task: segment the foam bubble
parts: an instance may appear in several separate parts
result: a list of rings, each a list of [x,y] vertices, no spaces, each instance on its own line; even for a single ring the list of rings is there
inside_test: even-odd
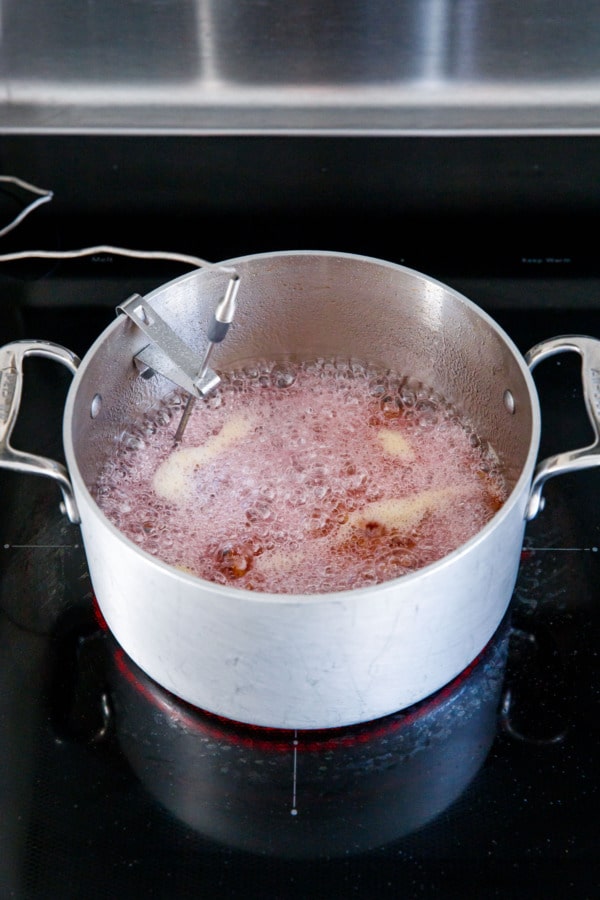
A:
[[[95,499],[110,519],[140,547],[180,568],[219,583],[272,592],[316,593],[368,585],[394,578],[439,559],[478,531],[502,504],[505,492],[495,454],[440,396],[416,380],[354,360],[319,359],[296,364],[260,360],[223,375],[219,390],[195,405],[181,447],[173,450],[173,438],[184,398],[173,391],[120,439],[95,486]]]

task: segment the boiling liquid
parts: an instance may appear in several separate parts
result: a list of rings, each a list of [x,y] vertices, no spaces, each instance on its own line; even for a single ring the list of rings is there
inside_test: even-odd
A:
[[[441,397],[412,380],[358,364],[322,360],[294,365],[261,363],[230,374],[208,399],[196,403],[181,445],[172,446],[184,399],[174,392],[120,439],[95,488],[98,505],[117,527],[144,550],[177,567],[211,581],[246,589],[280,593],[321,593],[371,585],[403,575],[442,558],[478,532],[500,507],[507,495],[495,455]]]

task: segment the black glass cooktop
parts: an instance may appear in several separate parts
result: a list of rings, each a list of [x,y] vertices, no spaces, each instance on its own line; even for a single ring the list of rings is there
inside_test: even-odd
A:
[[[592,897],[597,894],[600,829],[598,814],[600,579],[600,469],[556,479],[546,487],[547,507],[527,528],[519,578],[508,616],[480,658],[450,686],[410,710],[365,725],[325,732],[280,732],[237,725],[190,708],[154,685],[131,663],[106,631],[94,603],[78,529],[59,514],[57,488],[45,480],[0,472],[0,895],[13,898],[196,897]],[[44,302],[27,302],[27,279],[14,271],[4,286],[13,299],[0,310],[1,342],[26,337],[52,339],[82,354],[113,315],[112,302],[82,302],[88,271],[66,305],[64,270],[35,274],[34,294]],[[454,276],[452,283],[486,306],[522,350],[551,335],[576,332],[600,336],[600,313],[592,302],[555,305],[514,304],[514,295],[530,296],[536,281],[478,277],[473,281]],[[583,444],[590,438],[578,380],[578,361],[562,356],[542,364],[536,372],[543,412],[543,453]],[[61,457],[60,424],[69,374],[44,360],[30,361],[23,413],[13,437],[17,447]],[[109,288],[117,303],[135,289],[134,269]],[[90,298],[102,293],[101,276],[94,276]]]

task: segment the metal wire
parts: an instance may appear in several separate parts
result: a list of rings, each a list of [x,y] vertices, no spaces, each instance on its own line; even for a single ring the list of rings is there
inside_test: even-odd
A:
[[[49,259],[73,259],[98,254],[116,255],[147,260],[165,260],[183,263],[195,267],[216,269],[231,274],[235,272],[232,268],[209,262],[202,258],[191,255],[161,250],[151,251],[134,249],[102,244],[73,250],[29,250],[0,254],[0,262],[9,262],[32,258]],[[0,230],[0,238],[6,235],[20,224],[34,209],[50,201],[54,195],[53,191],[43,189],[14,176],[0,174],[0,182],[14,185],[39,196],[29,204],[10,222]]]
[[[7,262],[31,258],[54,259],[71,259],[98,254],[111,254],[149,260],[168,260],[188,264],[196,267],[217,269],[230,274],[235,273],[233,268],[210,262],[202,258],[191,255],[167,251],[150,251],[126,248],[110,245],[97,245],[73,250],[31,250],[0,254],[0,262]]]
[[[0,175],[0,183],[6,183],[14,185],[24,190],[37,195],[37,198],[30,203],[10,222],[0,230],[0,238],[7,234],[15,228],[36,208],[50,201],[54,195],[52,191],[40,188],[25,181],[15,176],[4,175]]]

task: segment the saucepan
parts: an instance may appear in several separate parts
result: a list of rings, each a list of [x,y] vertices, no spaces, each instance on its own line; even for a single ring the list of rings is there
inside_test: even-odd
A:
[[[509,605],[518,571],[525,526],[543,507],[542,486],[553,475],[599,464],[600,342],[586,336],[559,336],[534,347],[524,358],[508,336],[489,315],[460,293],[428,276],[393,263],[352,254],[312,251],[254,254],[182,276],[140,298],[131,298],[80,361],[67,349],[44,341],[14,342],[0,350],[0,465],[48,476],[60,483],[66,515],[80,525],[95,596],[109,628],[130,659],[165,689],[200,708],[242,723],[289,729],[329,728],[368,721],[409,707],[444,686],[473,661],[497,629]],[[238,311],[226,340],[216,346],[211,362],[216,372],[226,372],[253,360],[355,359],[408,375],[438,392],[474,425],[477,435],[495,449],[507,487],[507,500],[475,536],[435,563],[392,580],[356,589],[301,595],[252,591],[206,581],[147,554],[109,522],[94,499],[94,485],[117,437],[173,389],[173,352],[165,362],[159,330],[194,359],[202,358],[214,315],[234,271],[239,279]],[[541,427],[538,395],[530,370],[541,360],[567,350],[581,355],[584,395],[595,438],[591,445],[537,463]],[[74,374],[64,410],[63,435],[66,466],[13,449],[9,444],[21,397],[23,359],[37,354],[64,363]]]

